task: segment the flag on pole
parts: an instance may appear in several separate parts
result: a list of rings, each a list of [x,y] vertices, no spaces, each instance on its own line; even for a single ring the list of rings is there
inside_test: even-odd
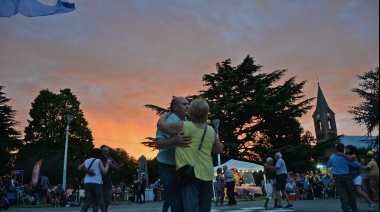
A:
[[[0,0],[0,17],[6,17],[8,18],[15,15],[19,13],[25,16],[30,17],[45,16],[63,13],[67,13],[75,10],[75,3],[70,3],[66,0]]]
[[[33,168],[32,175],[32,184],[35,185],[37,184],[39,180],[40,172],[42,162],[42,158],[41,160],[37,161]]]

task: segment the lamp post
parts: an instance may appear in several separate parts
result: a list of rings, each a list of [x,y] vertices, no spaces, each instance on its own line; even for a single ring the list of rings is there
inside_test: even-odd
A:
[[[218,129],[220,122],[220,120],[219,119],[216,119],[212,120],[212,123],[214,124],[216,132],[217,137],[219,140],[219,133]],[[218,156],[218,166],[219,166],[221,165],[220,154],[216,155]]]
[[[71,121],[76,117],[68,114],[67,113],[66,118],[67,122],[66,131],[65,148],[64,159],[63,178],[62,183],[62,187],[63,191],[66,191],[66,181],[67,163],[68,145],[68,141],[69,125],[71,122]]]

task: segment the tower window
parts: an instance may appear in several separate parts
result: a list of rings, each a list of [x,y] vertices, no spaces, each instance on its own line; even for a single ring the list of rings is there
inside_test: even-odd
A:
[[[320,130],[322,130],[322,124],[320,120],[318,120],[319,131]]]
[[[332,129],[331,121],[332,120],[328,119],[328,129],[332,130],[330,129]]]

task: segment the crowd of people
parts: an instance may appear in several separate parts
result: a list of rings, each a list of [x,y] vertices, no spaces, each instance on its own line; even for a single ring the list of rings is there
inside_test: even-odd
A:
[[[17,204],[15,203],[31,205],[46,204],[50,204],[54,207],[64,207],[68,205],[73,206],[77,206],[80,204],[79,201],[80,200],[79,195],[80,193],[84,194],[84,190],[83,190],[80,185],[78,190],[74,189],[69,189],[65,192],[62,188],[61,184],[54,186],[47,182],[47,190],[42,184],[46,182],[40,182],[36,184],[34,184],[31,182],[22,185],[16,180],[15,186],[6,187],[2,186],[2,187],[6,192],[1,194],[8,195],[13,194],[14,199],[7,201],[11,201],[10,203]],[[43,181],[47,179],[45,176],[42,176]]]
[[[369,211],[373,211],[378,201],[378,183],[379,169],[376,162],[372,159],[372,155],[367,155],[364,159],[360,160],[355,147],[351,145],[344,146],[341,142],[336,146],[336,153],[332,155],[327,163],[329,169],[325,170],[327,172],[321,173],[318,169],[314,171],[308,171],[304,173],[294,173],[290,170],[287,174],[285,185],[279,176],[276,167],[280,166],[278,161],[281,157],[281,153],[276,153],[275,157],[276,161],[275,166],[272,157],[267,158],[264,167],[264,171],[266,176],[265,189],[267,198],[263,206],[267,208],[269,200],[274,199],[274,208],[282,208],[281,202],[282,198],[288,202],[288,207],[292,206],[289,196],[294,196],[294,200],[310,200],[322,198],[339,198],[341,202],[342,211],[359,211],[356,204],[355,191],[360,196],[368,203]]]
[[[0,188],[7,192],[1,192],[1,200],[3,205],[2,208],[9,207],[10,204],[26,204],[30,205],[49,204],[53,207],[80,207],[85,201],[85,178],[78,180],[78,177],[73,180],[68,180],[65,192],[60,184],[54,185],[50,184],[48,178],[43,175],[40,178],[40,182],[36,184],[30,182],[21,186],[16,177],[14,178],[15,186],[7,186],[7,180],[0,180]],[[146,184],[145,173],[142,172],[141,179],[136,180],[137,185],[135,190],[134,187],[134,183],[127,184],[122,182],[116,185],[112,185],[111,194],[111,201],[113,205],[127,200],[138,203],[145,203],[145,194]],[[156,191],[155,193],[154,200],[164,199],[162,193],[160,199],[159,197],[158,191],[162,192],[162,186],[159,179],[156,183],[152,184],[152,189]],[[9,195],[13,193],[16,199],[8,200],[7,195]],[[93,202],[92,199],[90,205],[93,206]],[[47,189],[45,191],[45,185]]]

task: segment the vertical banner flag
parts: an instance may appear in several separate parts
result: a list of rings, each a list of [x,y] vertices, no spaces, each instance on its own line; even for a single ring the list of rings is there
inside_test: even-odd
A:
[[[37,161],[33,168],[32,175],[32,184],[35,185],[37,184],[39,180],[40,170],[42,162],[42,158],[41,160]]]

